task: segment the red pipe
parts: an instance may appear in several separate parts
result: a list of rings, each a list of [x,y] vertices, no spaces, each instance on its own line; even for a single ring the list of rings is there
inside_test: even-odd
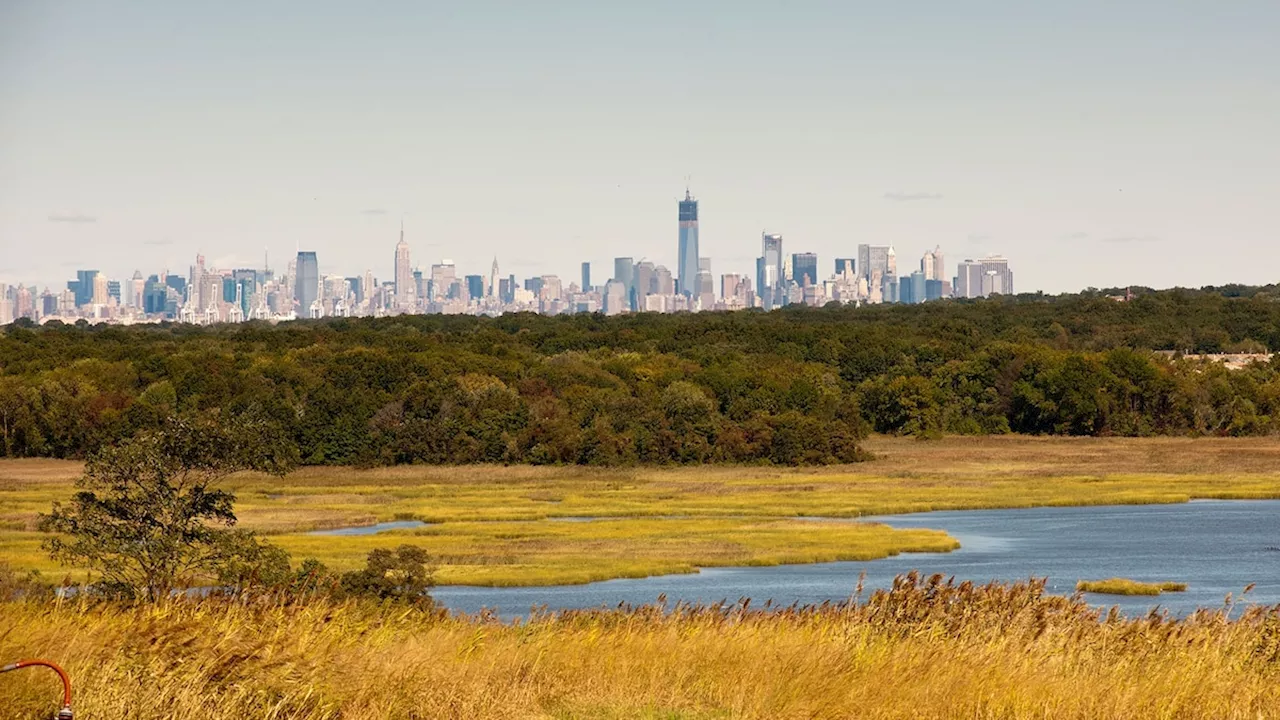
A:
[[[40,659],[24,659],[14,663],[0,667],[0,673],[16,670],[28,667],[41,666],[50,668],[58,674],[63,684],[63,705],[57,716],[57,720],[72,720],[73,716],[71,707],[72,697],[71,683],[68,675],[64,669],[54,662]]]

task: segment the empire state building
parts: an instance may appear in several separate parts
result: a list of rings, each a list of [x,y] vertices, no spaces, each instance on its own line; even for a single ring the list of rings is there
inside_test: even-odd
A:
[[[411,267],[409,247],[404,238],[404,231],[402,222],[399,241],[396,246],[394,272],[396,304],[401,308],[411,308],[414,304],[414,280]]]

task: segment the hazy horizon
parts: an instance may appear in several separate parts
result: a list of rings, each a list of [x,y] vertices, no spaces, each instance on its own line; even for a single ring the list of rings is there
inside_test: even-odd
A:
[[[236,0],[208,7],[146,0],[110,3],[15,1],[0,7],[0,281],[61,288],[77,269],[98,269],[117,279],[167,270],[184,275],[199,251],[216,267],[260,266],[265,248],[279,271],[298,248],[317,251],[322,273],[389,277],[402,217],[415,266],[450,258],[467,274],[486,274],[495,255],[504,275],[557,274],[568,283],[589,260],[597,284],[610,276],[616,255],[676,266],[677,202],[688,184],[700,201],[701,254],[713,258],[713,273],[753,273],[762,230],[783,234],[785,252],[818,252],[823,275],[861,243],[894,245],[900,268],[911,270],[927,248],[942,247],[950,277],[958,260],[997,252],[1009,258],[1018,291],[1273,282],[1280,249],[1280,147],[1273,138],[1280,111],[1280,3],[1256,1],[1185,3],[1086,1],[1056,8],[1001,0],[892,6],[878,3],[655,2],[622,7],[589,3],[428,5],[398,1],[367,9],[320,1],[290,13]]]

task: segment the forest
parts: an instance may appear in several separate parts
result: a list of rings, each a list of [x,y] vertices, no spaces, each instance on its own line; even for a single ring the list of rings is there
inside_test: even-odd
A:
[[[512,463],[598,465],[732,463],[795,465],[853,462],[866,456],[859,442],[870,432],[920,436],[1011,433],[1108,436],[1272,434],[1280,427],[1280,362],[1263,360],[1239,370],[1189,355],[1231,352],[1267,354],[1280,349],[1280,289],[1232,287],[1139,292],[1123,303],[1101,291],[900,305],[803,307],[731,313],[474,317],[437,315],[198,326],[171,324],[125,326],[19,322],[0,329],[0,451],[4,456],[77,458],[176,416],[254,418],[295,446],[303,463],[317,465]]]

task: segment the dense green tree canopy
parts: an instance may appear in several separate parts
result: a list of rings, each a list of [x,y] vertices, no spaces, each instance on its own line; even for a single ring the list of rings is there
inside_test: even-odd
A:
[[[601,464],[733,462],[822,463],[858,460],[858,442],[869,428],[885,433],[1260,434],[1273,432],[1280,421],[1280,366],[1266,361],[1236,371],[1217,363],[1182,358],[1179,353],[1269,352],[1280,348],[1280,293],[1275,288],[1234,287],[1139,293],[1132,302],[1117,302],[1100,291],[1058,297],[1036,296],[904,306],[785,308],[780,311],[626,316],[411,316],[215,326],[10,326],[0,331],[0,450],[7,456],[77,457],[181,415],[253,413],[283,428],[305,464],[516,462]]]

